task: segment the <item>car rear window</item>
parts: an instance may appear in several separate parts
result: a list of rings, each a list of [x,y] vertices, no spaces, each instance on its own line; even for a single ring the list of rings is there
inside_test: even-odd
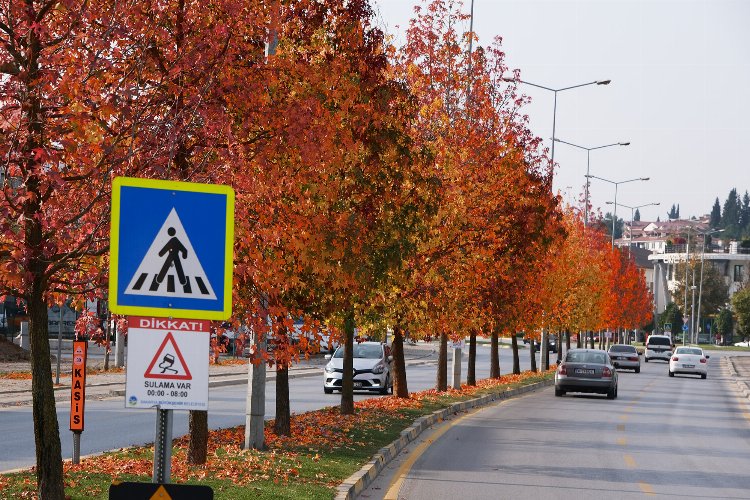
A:
[[[671,345],[671,340],[667,337],[649,337],[647,343],[649,345],[654,345],[667,346]]]
[[[678,348],[676,352],[676,354],[686,354],[697,355],[701,355],[703,354],[701,349],[695,348]]]
[[[578,363],[591,363],[606,364],[607,357],[604,353],[596,352],[568,352],[566,359],[567,362]]]
[[[610,352],[627,352],[631,353],[636,351],[635,347],[631,346],[621,345],[615,345],[610,348]]]

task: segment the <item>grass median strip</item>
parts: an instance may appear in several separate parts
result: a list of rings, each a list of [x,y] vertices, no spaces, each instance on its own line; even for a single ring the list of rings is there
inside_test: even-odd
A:
[[[212,486],[216,499],[273,499],[292,498],[331,499],[340,483],[357,471],[379,450],[399,437],[400,432],[420,417],[458,402],[508,390],[541,381],[554,375],[552,370],[544,374],[528,372],[518,375],[508,375],[496,380],[481,380],[477,386],[442,392],[431,390],[415,393],[407,400],[391,396],[357,401],[355,415],[341,416],[337,406],[292,416],[292,435],[288,437],[275,435],[271,421],[267,423],[265,434],[268,451],[243,450],[244,425],[210,432],[208,459],[206,465],[196,466],[186,464],[187,436],[174,440],[171,475],[173,483],[199,484]],[[78,466],[65,461],[66,496],[71,499],[107,498],[109,485],[114,481],[150,482],[154,448],[146,446],[129,448],[82,459]],[[34,470],[0,475],[0,498],[33,498],[35,487]]]

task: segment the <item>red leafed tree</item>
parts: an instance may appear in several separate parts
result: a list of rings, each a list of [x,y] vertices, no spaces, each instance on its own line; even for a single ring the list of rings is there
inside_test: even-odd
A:
[[[133,40],[123,35],[116,23],[128,14],[123,3],[106,1],[89,3],[3,0],[0,13],[0,154],[3,158],[0,199],[0,294],[10,294],[24,301],[29,314],[32,367],[33,414],[36,449],[38,492],[41,498],[60,499],[64,498],[59,432],[52,385],[47,324],[47,306],[69,295],[88,293],[105,287],[106,253],[108,244],[109,188],[112,176],[126,171],[139,146],[134,133],[143,122],[130,53]]]

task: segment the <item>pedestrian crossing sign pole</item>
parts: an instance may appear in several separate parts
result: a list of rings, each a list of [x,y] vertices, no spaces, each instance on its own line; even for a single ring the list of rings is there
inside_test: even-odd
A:
[[[214,320],[225,320],[231,315],[234,221],[234,192],[230,186],[119,177],[113,180],[110,247],[110,278],[109,287],[110,309],[117,314]]]

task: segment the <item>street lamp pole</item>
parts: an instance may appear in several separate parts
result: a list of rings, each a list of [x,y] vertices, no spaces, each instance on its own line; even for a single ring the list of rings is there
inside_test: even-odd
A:
[[[703,275],[704,263],[705,247],[705,243],[706,237],[712,234],[724,231],[724,229],[720,229],[716,230],[710,231],[702,233],[703,236],[701,258],[701,266],[699,284],[698,305],[697,318],[696,322],[698,326],[697,330],[700,334],[701,326],[701,303],[702,295]]]
[[[631,209],[631,222],[629,232],[629,246],[628,244],[629,257],[631,253],[632,239],[632,227],[634,223],[634,211],[637,209],[649,206],[656,206],[660,205],[660,202],[654,202],[650,203],[636,206],[631,206],[620,203],[620,206]],[[611,204],[613,203],[607,200],[606,204]]]
[[[588,217],[589,195],[589,181],[588,177],[590,173],[590,152],[594,150],[615,146],[626,146],[630,145],[630,142],[620,142],[594,147],[585,147],[555,138],[552,142],[557,142],[569,145],[581,149],[586,150],[587,154],[587,165],[585,189],[584,223],[584,227],[587,227]]]
[[[587,183],[589,178],[593,178],[610,183],[615,185],[614,209],[612,225],[612,230],[611,247],[614,248],[615,225],[616,223],[617,197],[618,186],[621,184],[637,181],[647,181],[651,178],[647,177],[634,178],[622,181],[614,181],[589,174],[585,177],[587,177]]]
[[[553,88],[541,85],[518,79],[505,79],[506,81],[517,82],[550,91],[554,93],[553,120],[551,155],[550,162],[551,160],[552,171],[554,171],[555,140],[556,124],[556,116],[557,94],[563,91],[591,85],[608,85],[612,80],[601,80],[560,88]],[[541,362],[545,370],[549,365],[548,340],[546,330],[544,330],[542,337],[542,357]],[[473,6],[472,11],[473,14]]]

